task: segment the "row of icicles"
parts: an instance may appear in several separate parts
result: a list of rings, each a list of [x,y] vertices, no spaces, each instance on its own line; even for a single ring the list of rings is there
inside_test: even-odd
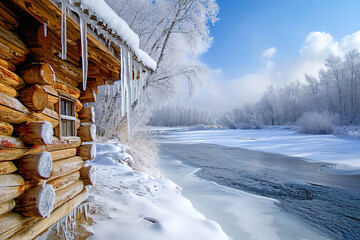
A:
[[[120,87],[121,95],[121,113],[122,117],[127,117],[128,131],[128,136],[130,142],[132,140],[131,113],[133,104],[137,101],[139,102],[143,93],[144,88],[149,75],[148,71],[144,71],[140,64],[140,63],[133,61],[131,52],[128,47],[121,43],[117,44],[119,41],[111,35],[104,29],[95,27],[97,31],[105,36],[105,41],[110,51],[112,51],[111,46],[111,41],[120,48],[120,56],[121,68],[120,72],[121,88]],[[67,9],[71,9],[72,11],[77,12],[80,18],[80,28],[81,48],[82,66],[83,86],[83,90],[86,90],[88,70],[87,27],[87,21],[95,21],[90,19],[88,15],[84,14],[81,9],[73,7],[71,4],[68,4],[68,0],[61,0],[61,8],[62,12],[61,19],[61,41],[62,49],[61,56],[64,61],[67,55],[67,41],[66,29]],[[44,35],[47,36],[47,24],[45,21],[44,26]],[[138,72],[140,72],[140,79],[137,79]],[[135,73],[133,78],[133,67]]]

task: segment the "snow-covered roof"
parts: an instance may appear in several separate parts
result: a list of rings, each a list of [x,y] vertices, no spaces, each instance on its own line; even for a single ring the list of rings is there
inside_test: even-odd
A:
[[[89,16],[96,16],[98,22],[101,21],[106,28],[107,36],[110,40],[116,44],[117,39],[114,35],[119,37],[122,42],[128,46],[130,50],[134,53],[137,58],[137,60],[147,67],[155,71],[157,63],[145,52],[139,48],[139,38],[137,34],[131,30],[127,23],[112,10],[107,4],[104,0],[70,0],[70,4],[74,7],[79,7],[82,11],[86,10]],[[97,29],[101,31],[103,29]],[[103,31],[102,33],[105,35]]]

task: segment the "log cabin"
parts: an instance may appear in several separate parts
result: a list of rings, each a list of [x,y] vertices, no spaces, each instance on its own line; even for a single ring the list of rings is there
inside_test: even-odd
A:
[[[0,239],[33,239],[45,232],[62,219],[66,219],[72,211],[85,209],[88,196],[88,186],[95,184],[95,168],[85,165],[87,161],[95,158],[96,150],[94,142],[96,138],[95,116],[94,107],[83,105],[96,101],[97,87],[120,80],[123,99],[123,117],[130,121],[130,112],[146,85],[146,80],[156,68],[156,63],[143,51],[139,48],[139,38],[128,26],[125,22],[110,9],[103,0],[0,0],[0,7],[0,232]]]

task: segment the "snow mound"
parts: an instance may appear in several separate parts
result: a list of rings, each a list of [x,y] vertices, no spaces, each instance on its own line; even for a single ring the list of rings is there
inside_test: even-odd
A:
[[[138,172],[133,170],[124,164],[117,163],[117,158],[123,159],[126,157],[120,144],[116,145],[106,144],[97,144],[97,155],[93,164],[97,170],[97,184],[90,191],[90,195],[93,201],[91,213],[96,223],[92,227],[94,234],[90,239],[118,239],[120,235],[122,239],[164,239],[181,240],[202,239],[213,240],[229,239],[218,224],[207,219],[193,208],[192,203],[181,195],[181,189],[171,181],[166,179],[155,179],[144,173]]]

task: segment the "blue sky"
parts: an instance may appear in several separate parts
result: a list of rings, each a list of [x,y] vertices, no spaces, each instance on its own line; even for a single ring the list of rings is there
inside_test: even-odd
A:
[[[276,60],[283,61],[296,57],[305,37],[309,32],[320,31],[324,31],[329,33],[336,39],[342,38],[345,35],[359,30],[360,24],[360,0],[324,0],[218,0],[220,8],[219,16],[220,20],[213,26],[211,26],[211,33],[214,38],[213,46],[200,59],[212,68],[222,68],[224,75],[231,78],[250,72],[256,71],[264,62],[262,58],[262,54],[265,49],[273,46],[277,48],[277,53]]]
[[[228,88],[249,86],[249,91],[256,91],[251,95],[237,100],[239,106],[247,101],[251,102],[257,100],[266,87],[265,85],[273,84],[276,78],[282,79],[280,83],[301,78],[304,72],[317,73],[325,57],[331,53],[338,53],[339,55],[353,47],[360,47],[360,31],[357,36],[353,35],[360,30],[360,0],[354,0],[230,0],[217,0],[220,7],[219,20],[211,29],[211,34],[215,40],[206,53],[201,56],[200,60],[210,68],[210,79],[205,79],[204,87],[200,92],[198,97],[191,103],[196,107],[205,108],[209,103],[208,99],[213,97],[219,103],[217,108],[228,110],[234,107],[234,104],[226,104],[230,99],[223,102],[216,98],[221,96],[211,96],[209,92],[214,92],[218,85],[229,81]],[[267,58],[263,56],[265,50],[271,47],[275,48],[274,54]],[[250,84],[256,84],[250,88]],[[227,94],[231,99],[231,94]]]

